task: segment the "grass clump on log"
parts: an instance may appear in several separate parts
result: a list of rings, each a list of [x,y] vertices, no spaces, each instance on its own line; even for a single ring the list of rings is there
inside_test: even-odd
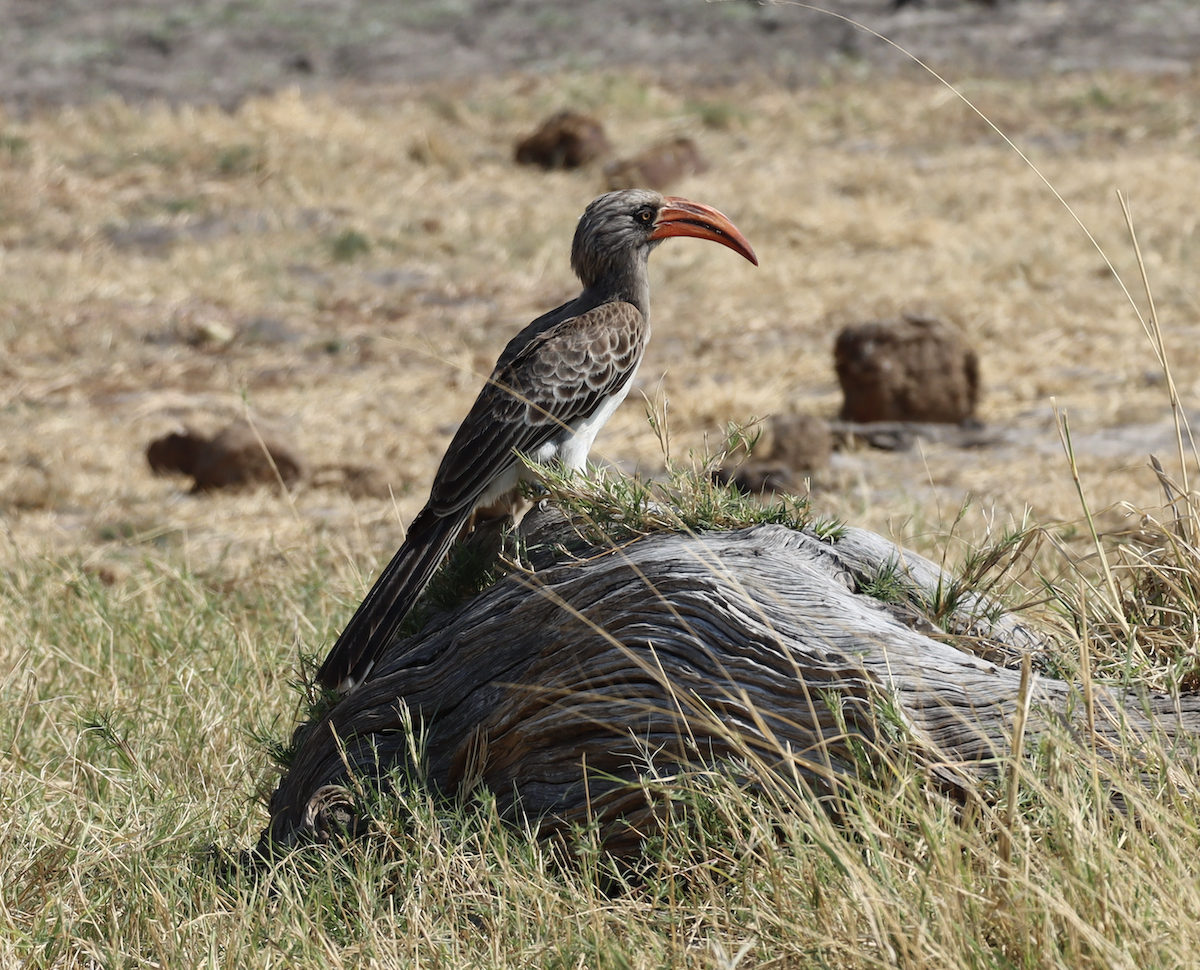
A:
[[[663,456],[664,476],[646,479],[594,467],[585,475],[572,474],[553,468],[537,467],[539,484],[530,490],[530,496],[547,495],[578,527],[582,538],[599,545],[619,543],[658,532],[700,533],[744,528],[755,525],[775,524],[794,529],[810,529],[824,539],[835,540],[842,530],[839,521],[813,512],[808,498],[782,493],[760,498],[742,493],[735,486],[718,481],[713,474],[731,454],[748,454],[757,438],[754,425],[729,424],[723,449],[713,454],[708,448],[690,452],[686,462],[673,458],[665,405],[661,401],[647,407],[648,423],[658,437]]]

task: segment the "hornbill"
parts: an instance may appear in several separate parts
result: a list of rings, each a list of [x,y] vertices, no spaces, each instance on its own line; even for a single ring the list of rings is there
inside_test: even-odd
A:
[[[627,395],[650,335],[648,256],[665,238],[687,235],[719,242],[758,265],[751,245],[726,217],[712,207],[638,188],[607,193],[592,201],[579,220],[571,251],[571,266],[583,284],[581,295],[533,321],[511,340],[440,462],[428,502],[412,522],[403,543],[334,644],[317,675],[320,684],[345,694],[362,683],[459,535],[478,518],[523,512],[518,483],[534,477],[519,455],[544,465],[555,460],[570,469],[582,469],[597,432]]]

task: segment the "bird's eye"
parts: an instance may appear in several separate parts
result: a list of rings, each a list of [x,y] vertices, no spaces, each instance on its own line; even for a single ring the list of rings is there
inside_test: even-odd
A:
[[[636,218],[644,224],[650,224],[654,218],[654,211],[650,208],[642,208],[637,214]]]

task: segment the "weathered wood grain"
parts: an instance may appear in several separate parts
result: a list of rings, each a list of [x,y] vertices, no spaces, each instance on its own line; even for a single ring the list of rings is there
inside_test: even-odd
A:
[[[863,530],[850,529],[835,542],[774,525],[706,535],[655,534],[615,550],[598,550],[507,578],[456,611],[431,620],[421,633],[392,647],[366,682],[306,730],[291,767],[272,798],[269,837],[284,842],[325,834],[344,800],[337,793],[350,774],[374,777],[408,758],[401,706],[427,734],[429,781],[449,793],[484,783],[503,806],[558,825],[583,821],[588,813],[638,826],[654,811],[635,783],[651,751],[659,771],[731,757],[744,742],[769,763],[798,752],[806,782],[823,792],[856,763],[850,739],[880,745],[878,714],[883,702],[902,720],[934,783],[954,789],[968,775],[986,771],[1003,752],[1018,693],[1019,672],[933,636],[919,607],[946,578],[935,564]],[[1120,725],[1174,736],[1200,733],[1200,697],[1177,697],[1101,694],[1097,732],[1116,740]],[[967,597],[955,620],[959,631],[1008,657],[1043,648],[1039,636],[1010,614],[987,620],[990,604]],[[1028,731],[1035,734],[1072,708],[1073,685],[1038,676]],[[883,567],[897,563],[909,589],[908,603],[886,604],[856,591]]]

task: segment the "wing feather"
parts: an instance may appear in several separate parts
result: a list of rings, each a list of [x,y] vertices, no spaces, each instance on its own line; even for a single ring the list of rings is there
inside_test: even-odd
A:
[[[605,398],[620,390],[634,373],[646,341],[649,324],[634,305],[615,301],[562,321],[530,340],[513,359],[498,365],[449,446],[435,478],[429,505],[441,515],[472,507],[491,482],[517,461],[514,452],[530,454],[593,412]]]

